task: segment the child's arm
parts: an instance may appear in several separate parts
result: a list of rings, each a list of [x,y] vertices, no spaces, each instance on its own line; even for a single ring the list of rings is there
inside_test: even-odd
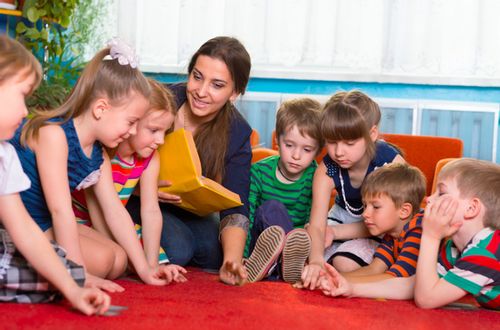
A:
[[[460,225],[450,224],[459,203],[448,196],[444,195],[436,200],[436,202],[427,204],[423,221],[423,231],[416,275],[415,296],[415,301],[418,306],[422,308],[433,308],[445,305],[457,300],[466,295],[465,291],[441,278],[439,278],[437,270],[437,257],[441,240],[445,237],[453,235],[458,229]]]
[[[105,221],[103,213],[92,189],[88,188],[89,189],[85,189],[85,199],[91,223],[94,229],[108,238],[114,241],[114,238],[107,225]]]
[[[358,238],[366,238],[371,236],[365,225],[363,221],[353,223],[328,226],[327,230],[329,230],[333,240],[346,240]]]
[[[155,285],[163,285],[167,284],[165,276],[162,272],[162,268],[150,266],[147,261],[143,250],[137,237],[133,222],[129,214],[121,202],[115,189],[112,177],[111,165],[108,157],[104,152],[104,162],[101,168],[101,178],[92,188],[103,212],[105,220],[111,232],[117,241],[126,252],[137,273],[145,283]]]
[[[367,266],[362,267],[351,272],[341,274],[352,283],[358,283],[378,281],[395,277],[384,272],[389,268],[383,261],[378,258],[374,258],[372,262]]]
[[[67,252],[68,258],[85,267],[84,261],[81,250],[77,227],[77,223],[72,208],[72,204],[69,186],[67,169],[68,155],[68,147],[66,137],[62,128],[58,125],[46,125],[39,130],[39,136],[37,141],[31,144],[32,148],[36,155],[37,167],[44,195],[47,205],[52,217],[54,238]]]
[[[33,267],[45,278],[58,289],[59,289],[75,308],[88,315],[95,314],[102,314],[108,309],[110,302],[110,298],[108,295],[96,288],[88,289],[80,288],[69,274],[47,239],[36,223],[32,220],[25,208],[18,194],[10,194],[12,195],[0,196],[0,218],[7,231],[11,237],[16,247]]]
[[[160,242],[163,220],[158,201],[158,178],[160,166],[160,159],[157,151],[156,150],[152,159],[151,159],[147,168],[142,174],[140,178],[140,188],[142,232],[144,248],[147,260],[150,266],[155,267],[158,265]]]
[[[311,250],[309,258],[309,263],[305,266],[301,277],[304,287],[314,289],[319,285],[320,270],[322,272],[324,265],[324,250],[325,232],[330,196],[332,191],[335,187],[333,181],[326,173],[326,166],[322,162],[316,169],[313,180],[313,197],[310,220],[307,230],[311,238]]]
[[[321,283],[321,289],[325,295],[334,297],[337,296],[353,297],[376,298],[397,299],[404,300],[413,298],[414,284],[415,280],[414,276],[403,278],[398,278],[392,277],[389,279],[377,280],[364,283],[356,283],[349,280],[344,277],[339,273],[329,264],[325,263],[326,274],[323,277]]]

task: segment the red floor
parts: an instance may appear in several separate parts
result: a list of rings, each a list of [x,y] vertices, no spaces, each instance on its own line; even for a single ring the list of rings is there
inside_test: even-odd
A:
[[[320,292],[311,292],[294,289],[289,285],[279,282],[262,282],[241,287],[231,287],[218,282],[217,277],[192,269],[188,274],[189,282],[165,287],[153,287],[126,280],[119,281],[126,289],[125,293],[113,294],[113,304],[129,306],[120,316],[102,317],[86,317],[60,305],[46,304],[34,305],[12,304],[0,304],[0,329],[155,329],[164,328],[239,329],[383,329],[500,329],[500,312],[481,310],[477,311],[457,310],[423,310],[418,308],[410,301],[393,301],[366,299],[329,298],[322,296]]]

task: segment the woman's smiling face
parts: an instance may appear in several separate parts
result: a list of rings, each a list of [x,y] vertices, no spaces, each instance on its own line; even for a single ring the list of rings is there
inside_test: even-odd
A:
[[[187,96],[189,105],[192,115],[199,118],[205,123],[213,119],[229,100],[234,101],[238,94],[235,90],[234,81],[225,63],[221,60],[204,55],[200,55],[197,59],[192,71],[189,75],[187,86]]]

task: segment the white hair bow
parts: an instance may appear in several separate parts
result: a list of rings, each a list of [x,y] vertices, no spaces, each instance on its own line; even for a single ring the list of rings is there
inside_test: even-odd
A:
[[[110,47],[110,54],[104,57],[105,60],[114,59],[118,60],[119,64],[124,65],[130,65],[133,69],[137,68],[139,61],[138,57],[135,53],[134,49],[130,46],[120,39],[116,37],[108,41],[107,46]]]

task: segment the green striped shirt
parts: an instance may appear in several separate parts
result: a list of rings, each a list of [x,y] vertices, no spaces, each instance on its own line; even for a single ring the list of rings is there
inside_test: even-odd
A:
[[[276,155],[264,159],[252,165],[250,173],[249,214],[250,228],[253,227],[255,212],[258,207],[268,200],[276,200],[284,204],[293,223],[294,228],[302,228],[309,220],[310,212],[312,201],[312,180],[317,164],[314,160],[310,166],[305,169],[301,177],[295,182],[288,184],[283,183],[277,179],[276,174],[277,165],[280,157]],[[248,255],[248,250],[251,237],[249,233],[245,250],[245,255]]]

